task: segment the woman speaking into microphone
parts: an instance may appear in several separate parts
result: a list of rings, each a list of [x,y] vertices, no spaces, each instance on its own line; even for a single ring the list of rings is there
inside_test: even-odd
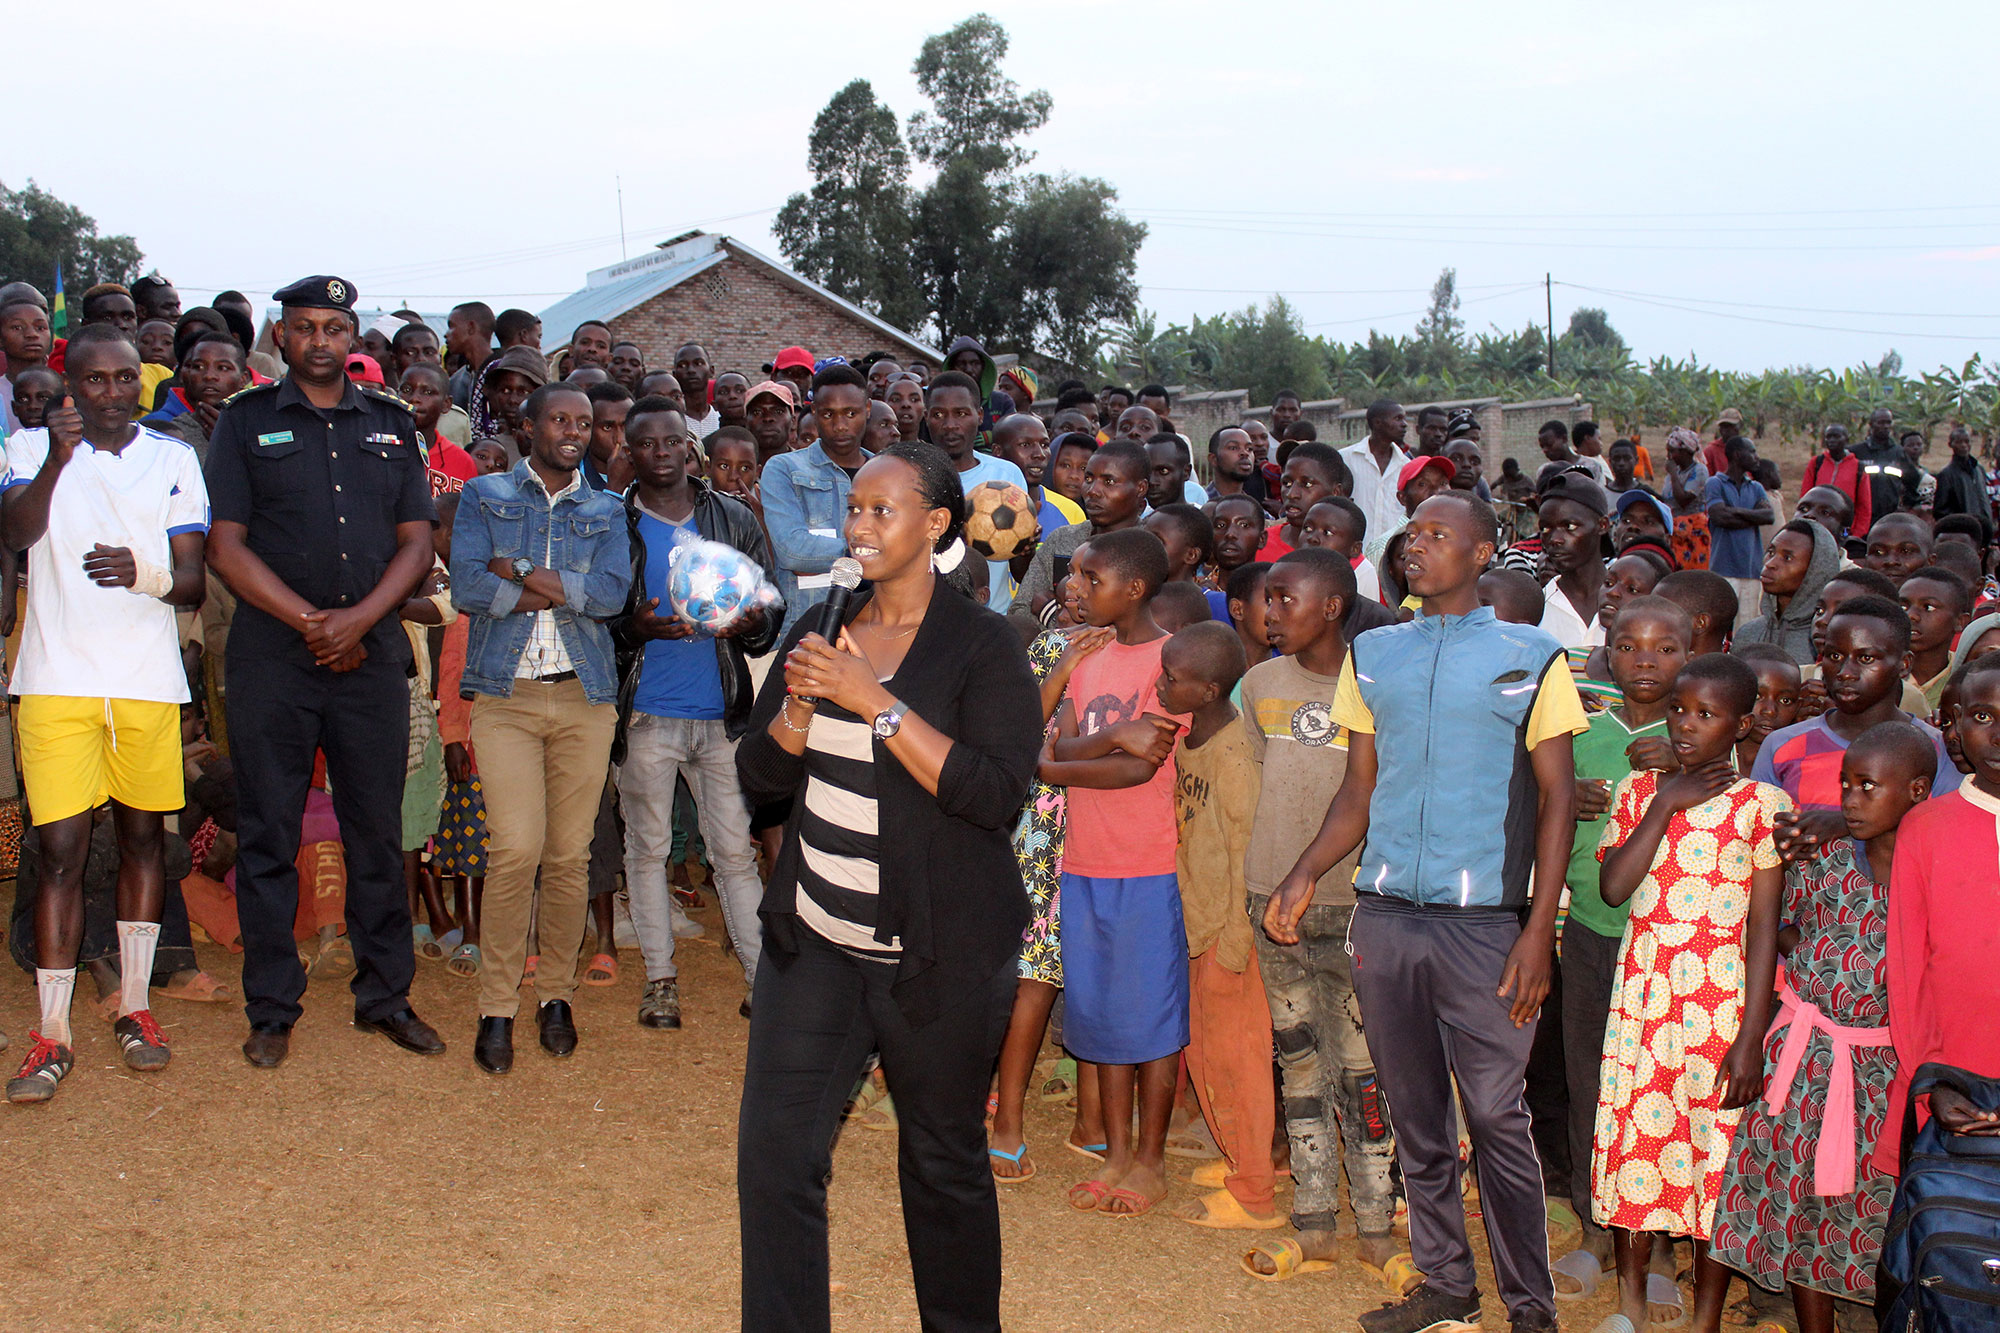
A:
[[[1038,692],[1017,633],[951,584],[937,569],[963,559],[964,494],[948,456],[930,444],[900,444],[866,462],[853,480],[843,537],[872,588],[853,597],[838,628],[804,615],[782,645],[783,677],[767,680],[736,758],[743,786],[753,801],[797,797],[760,911],[767,937],[755,984],[739,1133],[739,1205],[744,1259],[742,1328],[765,1333],[829,1329],[827,1182],[842,1109],[871,1052],[877,1052],[898,1113],[900,1192],[923,1329],[999,1330],[1001,1247],[997,1202],[986,1150],[982,1111],[1016,987],[1016,959],[1030,914],[1009,837],[1036,766],[1043,724]]]

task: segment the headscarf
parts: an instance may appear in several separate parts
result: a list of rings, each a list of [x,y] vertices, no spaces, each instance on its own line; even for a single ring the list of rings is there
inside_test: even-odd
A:
[[[1737,628],[1731,640],[1732,646],[1755,642],[1770,642],[1788,653],[1801,666],[1814,662],[1816,655],[1812,643],[1812,629],[1822,589],[1840,570],[1841,549],[1834,537],[1818,522],[1806,522],[1801,525],[1810,531],[1814,546],[1806,575],[1781,614],[1775,596],[1767,592],[1761,595],[1761,616]],[[1780,532],[1798,530],[1788,523]]]
[[[1680,444],[1692,450],[1698,457],[1704,446],[1704,442],[1696,432],[1686,427],[1679,427],[1669,432],[1666,441],[1668,447]]]
[[[1973,645],[1988,631],[2000,629],[2000,613],[1991,613],[1972,620],[1961,633],[1950,658],[1949,672],[1954,673],[1970,660]]]

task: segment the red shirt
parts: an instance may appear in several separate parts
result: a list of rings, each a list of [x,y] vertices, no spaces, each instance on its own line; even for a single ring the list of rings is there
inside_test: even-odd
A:
[[[428,455],[427,469],[433,497],[449,492],[462,490],[464,483],[478,476],[478,467],[467,451],[448,440],[439,437],[427,441]]]
[[[1838,490],[1849,497],[1856,515],[1849,531],[1857,535],[1865,535],[1872,526],[1872,485],[1866,480],[1857,456],[1850,450],[1837,462],[1825,451],[1814,456],[1807,464],[1800,487],[1800,495],[1816,486],[1824,485]]]
[[[1293,546],[1282,538],[1283,520],[1269,524],[1266,530],[1266,538],[1254,557],[1258,561],[1274,561],[1293,550]]]

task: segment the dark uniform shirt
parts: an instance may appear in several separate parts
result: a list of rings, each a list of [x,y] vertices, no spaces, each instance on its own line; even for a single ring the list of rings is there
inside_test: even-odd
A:
[[[225,405],[212,432],[205,471],[214,520],[246,525],[248,548],[294,591],[318,609],[348,608],[361,602],[382,579],[396,551],[397,524],[436,519],[414,419],[399,399],[369,386],[346,383],[340,403],[326,411],[313,406],[289,377],[240,392]],[[299,632],[244,601],[237,610],[229,644],[230,655],[265,656],[307,654]],[[395,614],[378,622],[363,639],[371,658],[407,663],[411,649]]]

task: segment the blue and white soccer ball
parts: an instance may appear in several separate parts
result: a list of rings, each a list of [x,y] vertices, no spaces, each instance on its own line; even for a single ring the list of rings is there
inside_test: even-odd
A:
[[[732,546],[718,542],[699,540],[680,545],[670,553],[666,597],[674,614],[700,631],[713,634],[736,623],[747,611],[773,603],[778,595],[758,565]]]

